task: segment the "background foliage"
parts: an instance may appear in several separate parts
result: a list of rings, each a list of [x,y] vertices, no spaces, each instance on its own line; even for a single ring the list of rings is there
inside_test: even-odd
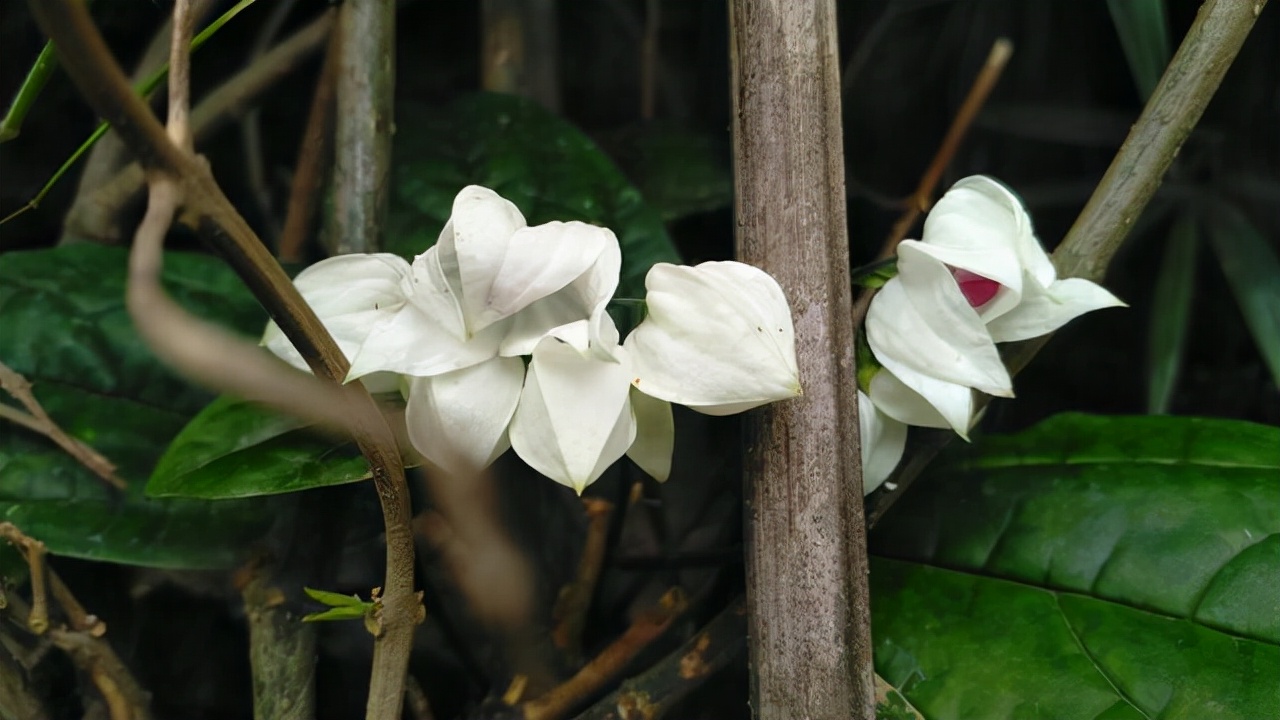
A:
[[[1017,381],[1018,400],[992,405],[975,446],[954,451],[896,507],[872,536],[877,670],[927,717],[1267,717],[1279,714],[1280,578],[1280,334],[1280,214],[1280,13],[1265,11],[1222,89],[1111,271],[1107,284],[1133,308],[1094,315],[1067,328]],[[89,243],[52,247],[75,184],[64,181],[38,209],[0,227],[0,360],[26,375],[55,420],[120,464],[131,490],[120,498],[41,437],[0,424],[0,513],[50,545],[59,571],[111,628],[109,637],[154,695],[157,717],[246,717],[249,691],[238,597],[222,569],[243,562],[260,538],[300,568],[289,600],[302,606],[301,584],[367,595],[381,562],[375,509],[360,483],[364,463],[341,444],[226,398],[215,400],[167,372],[139,346],[123,308],[123,250]],[[624,245],[624,294],[639,296],[644,271],[653,261],[724,259],[733,253],[725,3],[560,0],[562,107],[550,111],[516,98],[480,94],[478,3],[408,3],[401,9],[396,160],[388,249],[410,257],[432,243],[461,184],[485,183],[515,201],[532,221],[582,219],[614,228]],[[840,9],[851,243],[855,265],[873,258],[995,38],[1009,36],[1017,53],[947,177],[988,172],[1015,187],[1029,204],[1041,239],[1052,248],[1090,193],[1197,8],[1196,0],[847,0]],[[683,414],[672,480],[648,486],[609,535],[607,561],[588,620],[585,652],[596,652],[671,583],[699,598],[685,625],[653,648],[654,661],[727,602],[742,584],[736,424]],[[439,717],[453,717],[500,691],[501,659],[428,552],[420,570],[429,612],[413,665]],[[536,568],[546,612],[577,564],[587,526],[578,502],[508,458],[498,465],[504,519]],[[0,145],[0,216],[26,202],[95,125],[64,75],[55,73],[18,139]],[[265,319],[220,261],[193,253],[169,253],[166,285],[187,307],[252,337]],[[261,107],[270,194],[282,208],[316,64],[266,97]],[[327,718],[358,715],[369,650],[359,627],[333,623],[321,638],[320,693]],[[242,64],[271,3],[257,3],[217,35],[195,60],[197,96]],[[0,3],[0,96],[15,88],[42,44],[21,3]],[[169,8],[149,3],[100,3],[94,13],[126,66]],[[234,129],[201,147],[228,193],[265,233],[273,219],[257,214]],[[740,663],[690,698],[680,717],[745,717],[745,671]],[[642,118],[640,102],[646,11],[661,9],[654,115]],[[590,492],[624,505],[637,473],[623,462]],[[36,684],[66,689],[70,670],[51,662],[36,669]],[[287,544],[301,517],[326,528],[307,548]],[[299,1],[287,25],[304,23],[323,3]],[[197,241],[176,232],[170,245],[198,252]],[[63,716],[78,716],[74,693],[64,693]],[[1149,411],[1228,420],[1139,417]]]

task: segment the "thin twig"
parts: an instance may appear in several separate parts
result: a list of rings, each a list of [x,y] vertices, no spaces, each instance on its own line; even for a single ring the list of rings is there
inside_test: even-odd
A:
[[[565,683],[542,696],[519,706],[520,716],[523,720],[553,720],[564,717],[621,674],[637,655],[665,633],[677,617],[682,614],[688,602],[680,589],[672,589],[663,595],[657,606],[637,617],[625,632]]]
[[[324,170],[332,160],[336,86],[336,74],[342,34],[331,29],[321,70],[316,85],[303,134],[298,151],[298,159],[291,185],[285,221],[278,247],[278,255],[282,262],[301,262],[304,244],[311,234],[325,174]]]
[[[267,232],[268,240],[278,236],[279,226],[275,224],[271,194],[266,177],[261,126],[261,111],[255,107],[246,112],[240,123],[240,131],[246,179],[250,194],[254,198],[265,226],[271,229]],[[273,6],[267,20],[261,25],[246,61],[247,66],[255,65],[269,48],[296,4],[296,0],[278,0]]]
[[[425,473],[424,486],[436,510],[420,514],[413,526],[435,549],[467,602],[469,611],[502,646],[515,673],[526,676],[530,689],[540,691],[554,684],[553,659],[532,634],[533,626],[535,575],[526,556],[511,539],[498,512],[498,494],[491,473],[483,472],[467,477]]]
[[[19,623],[48,638],[52,644],[67,653],[78,668],[88,674],[98,689],[109,710],[111,720],[150,720],[149,697],[102,636],[106,626],[87,613],[53,571],[42,564],[39,575],[48,574],[55,599],[72,619],[85,626],[83,630],[48,626],[47,614],[42,622],[39,617],[43,611],[39,606],[44,600],[44,589],[36,587],[37,568],[32,567],[32,605],[17,596],[8,596],[3,612]],[[38,544],[43,557],[43,544],[27,536],[10,523],[0,523],[0,536],[18,544],[29,546]],[[43,622],[47,629],[36,629]]]
[[[261,95],[279,83],[295,70],[324,42],[335,22],[336,10],[329,10],[284,40],[257,61],[234,75],[203,98],[191,111],[191,125],[195,140],[198,144],[220,129]],[[121,208],[144,190],[145,174],[139,164],[135,162],[129,164],[110,178],[97,185],[86,201],[86,211],[115,217]],[[112,239],[99,234],[99,239]]]
[[[17,400],[27,409],[27,414],[0,403],[0,417],[24,426],[49,438],[70,455],[109,484],[121,490],[127,489],[127,483],[115,474],[116,466],[98,452],[81,441],[70,436],[53,421],[31,391],[31,384],[25,377],[0,362],[0,387]]]
[[[606,553],[606,543],[614,507],[612,503],[598,498],[582,498],[588,521],[587,534],[575,579],[563,589],[556,605],[553,616],[557,623],[552,635],[556,644],[572,661],[580,657],[582,634]]]
[[[1006,38],[999,38],[994,42],[987,59],[957,112],[933,159],[923,174],[916,189],[906,202],[906,210],[895,224],[876,260],[882,260],[893,256],[897,245],[906,236],[922,213],[931,207],[936,186],[951,163],[969,128],[997,83],[1013,51],[1012,43]]]
[[[46,549],[44,543],[26,535],[16,526],[9,522],[0,522],[0,537],[15,546],[22,554],[29,570],[32,601],[27,620],[27,627],[37,635],[44,634],[49,627],[49,617],[48,596],[46,586],[46,573],[47,569],[45,561]]]
[[[617,690],[596,703],[576,720],[659,720],[675,707],[690,693],[700,687],[719,671],[743,656],[746,649],[746,623],[744,599],[739,597],[702,629],[675,651],[640,675],[626,681]]]
[[[49,631],[49,636],[53,643],[69,655],[77,667],[86,672],[94,683],[107,705],[111,720],[148,720],[151,716],[149,708],[149,696],[136,682],[122,661],[106,641],[87,633],[55,628]]]
[[[48,583],[52,596],[67,618],[68,622],[72,629],[78,632],[83,632],[94,637],[102,637],[106,632],[107,628],[106,623],[93,614],[89,614],[55,571],[51,568],[47,568]]]

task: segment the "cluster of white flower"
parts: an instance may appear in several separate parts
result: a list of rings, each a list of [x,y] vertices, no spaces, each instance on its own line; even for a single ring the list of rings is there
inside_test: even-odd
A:
[[[619,333],[606,308],[618,286],[622,252],[612,231],[578,222],[553,222],[530,228],[516,206],[486,188],[471,186],[460,191],[438,243],[409,263],[392,254],[345,255],[322,261],[300,273],[294,282],[352,363],[347,381],[364,378],[371,390],[407,392],[406,421],[410,441],[428,462],[450,473],[468,473],[486,467],[510,446],[533,469],[580,492],[625,454],[656,479],[665,480],[670,469],[674,430],[670,402],[710,414],[730,414],[800,394],[791,313],[778,283],[760,269],[734,262],[712,262],[693,267],[656,264],[646,277],[648,315],[620,345]],[[270,350],[301,369],[307,365],[273,323],[262,340]]]
[[[981,175],[960,180],[937,202],[925,221],[921,240],[905,240],[898,246],[897,275],[886,283],[872,300],[865,323],[866,340],[882,368],[871,377],[868,396],[861,395],[864,479],[865,492],[873,490],[887,478],[903,453],[907,425],[950,428],[965,438],[974,420],[974,389],[997,397],[1013,397],[1011,378],[994,344],[1034,338],[1052,332],[1080,314],[1124,304],[1100,286],[1083,279],[1057,279],[1055,269],[1033,232],[1030,219],[1018,198],[1000,183]]]

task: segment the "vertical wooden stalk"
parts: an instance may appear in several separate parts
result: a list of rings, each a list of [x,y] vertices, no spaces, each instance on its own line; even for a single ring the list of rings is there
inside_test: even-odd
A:
[[[747,570],[750,648],[752,661],[752,708],[762,718],[874,718],[874,690],[861,481],[841,129],[835,7],[833,0],[794,3],[771,0],[730,0],[736,193],[737,249],[740,260],[762,267],[778,279],[793,308],[804,396],[754,413],[747,421]]]
[[[394,105],[395,69],[395,0],[353,0],[342,5],[336,30],[340,35],[340,53],[336,85],[337,106],[334,151],[333,212],[326,227],[326,242],[334,254],[377,251],[388,195]]]

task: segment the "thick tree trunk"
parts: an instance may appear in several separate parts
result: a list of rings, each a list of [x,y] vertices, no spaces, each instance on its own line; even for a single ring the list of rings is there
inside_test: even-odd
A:
[[[797,353],[805,396],[758,411],[748,420],[747,479],[747,565],[753,708],[760,719],[874,718],[867,568],[862,501],[841,128],[835,10],[833,1],[783,2],[776,0],[730,0],[733,84],[737,241],[738,257],[776,276],[791,303],[796,321]]]

